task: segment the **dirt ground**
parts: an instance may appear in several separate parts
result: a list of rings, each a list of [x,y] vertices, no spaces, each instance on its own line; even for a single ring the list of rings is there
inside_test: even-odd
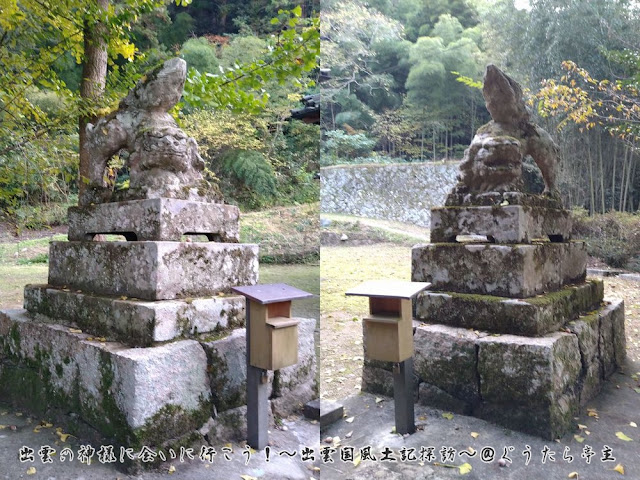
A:
[[[348,246],[348,242],[342,242],[342,246],[321,246],[321,397],[335,400],[344,398],[360,391],[363,360],[362,331],[362,317],[367,308],[366,300],[344,296],[345,291],[366,280],[377,279],[387,279],[410,280],[410,247],[384,243],[369,245]],[[640,282],[612,277],[605,277],[605,297],[624,299],[625,311],[628,357],[635,361],[640,361]]]

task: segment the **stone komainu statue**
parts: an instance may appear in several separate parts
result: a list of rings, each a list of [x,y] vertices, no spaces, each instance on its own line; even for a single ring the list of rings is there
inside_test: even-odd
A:
[[[198,153],[197,142],[182,131],[168,111],[176,105],[181,98],[186,77],[186,62],[179,58],[173,58],[143,77],[120,103],[119,109],[87,126],[87,147],[90,157],[88,184],[80,203],[84,205],[111,201],[163,197],[197,200],[220,201],[218,191],[203,179],[204,162]],[[106,184],[104,174],[109,159],[122,150],[129,152],[128,164],[130,176],[130,188],[125,192],[114,194]]]
[[[470,146],[466,151],[460,169],[459,182],[455,189],[457,193],[480,193],[492,191],[522,191],[522,158],[528,154],[532,157],[542,173],[545,185],[544,193],[556,197],[558,196],[556,185],[557,167],[559,160],[559,149],[550,136],[545,130],[530,121],[530,115],[523,100],[522,90],[520,85],[493,65],[488,65],[484,77],[483,95],[488,110],[493,120],[479,128]]]

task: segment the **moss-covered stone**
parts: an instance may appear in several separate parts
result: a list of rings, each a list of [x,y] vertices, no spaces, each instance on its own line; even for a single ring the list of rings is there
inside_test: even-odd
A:
[[[598,307],[602,300],[602,281],[592,280],[581,285],[564,287],[558,291],[547,293],[534,297],[522,299],[513,299],[488,295],[447,292],[424,292],[416,299],[416,317],[428,323],[435,323],[500,333],[534,336],[539,336],[555,331],[568,321]]]

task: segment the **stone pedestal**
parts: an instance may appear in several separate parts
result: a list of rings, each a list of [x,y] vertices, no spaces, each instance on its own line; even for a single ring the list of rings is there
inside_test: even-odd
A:
[[[421,403],[483,418],[510,428],[551,439],[559,438],[573,429],[575,416],[599,391],[605,379],[623,365],[625,357],[624,303],[603,301],[603,283],[596,280],[586,281],[586,252],[583,242],[571,241],[570,215],[554,199],[517,192],[483,194],[450,194],[445,207],[432,211],[432,239],[439,243],[415,246],[412,253],[412,281],[431,282],[431,288],[416,299],[416,317],[425,323],[416,328],[414,336],[414,359],[417,396]],[[365,362],[363,389],[383,393],[391,388],[391,366],[381,362]],[[460,243],[461,235],[481,235],[484,242]]]
[[[228,388],[212,394],[213,370],[222,368],[221,360],[211,354],[210,343],[245,325],[245,300],[231,293],[232,286],[256,284],[258,277],[258,246],[238,244],[238,209],[220,204],[161,198],[71,208],[70,242],[53,242],[50,247],[49,285],[32,285],[25,287],[25,310],[0,312],[0,395],[9,402],[24,404],[39,414],[54,417],[73,412],[81,425],[88,425],[99,438],[138,451],[144,445],[157,448],[184,445],[217,410],[240,407],[242,402],[229,402]],[[232,243],[180,241],[184,234],[201,234],[212,240],[226,240]],[[96,234],[120,234],[130,241],[91,241]]]

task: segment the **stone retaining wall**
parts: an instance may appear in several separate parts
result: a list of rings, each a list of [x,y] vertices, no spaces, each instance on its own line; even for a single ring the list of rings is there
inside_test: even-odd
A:
[[[444,205],[444,199],[455,183],[459,162],[429,162],[423,163],[379,165],[358,165],[325,167],[321,169],[321,211],[327,213],[339,213],[411,223],[426,227],[430,226],[430,208]]]

